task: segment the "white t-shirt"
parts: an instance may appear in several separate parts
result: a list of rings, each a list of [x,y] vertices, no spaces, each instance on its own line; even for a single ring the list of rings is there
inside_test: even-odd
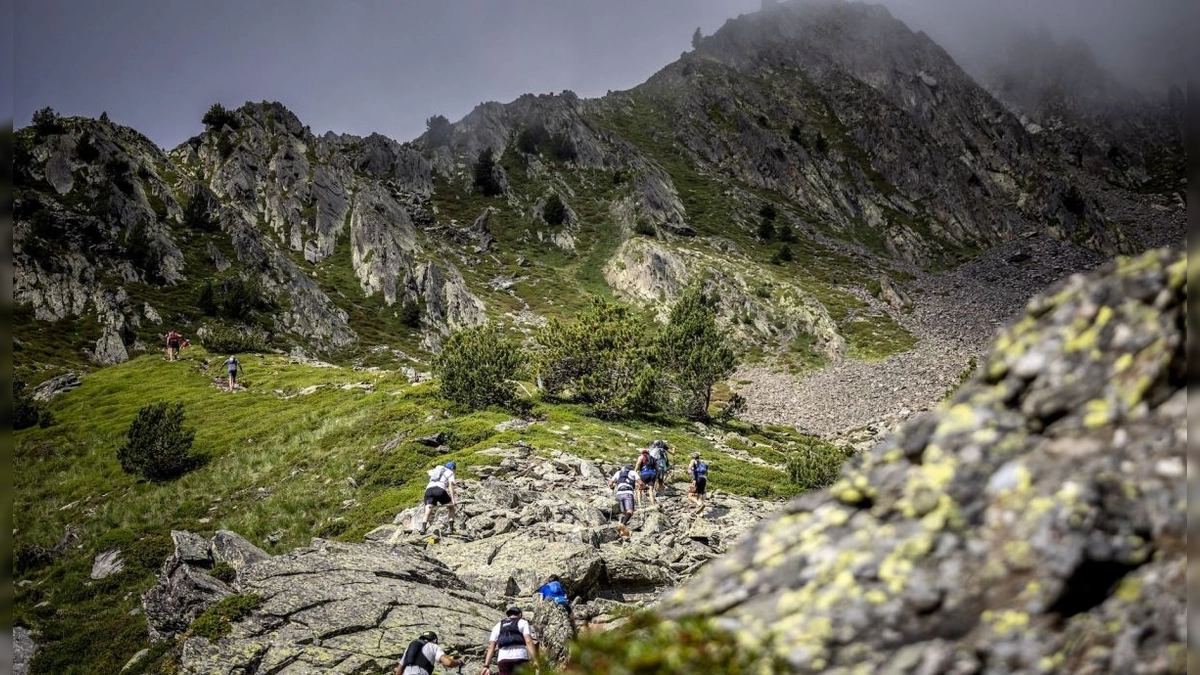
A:
[[[454,483],[455,477],[454,471],[444,466],[439,466],[429,471],[430,481],[425,489],[432,487],[438,487],[444,490],[448,490],[450,484]]]
[[[528,660],[530,657],[526,646],[523,644],[519,646],[499,647],[495,659],[496,662],[504,661],[523,660]],[[531,630],[528,621],[522,618],[518,623],[518,628],[523,636],[528,636],[532,638]],[[495,642],[499,640],[501,623],[499,621],[494,627],[489,638],[489,642]]]
[[[445,656],[445,653],[437,643],[430,642],[425,644],[422,650],[423,655],[436,667],[439,663],[441,658]],[[432,673],[428,673],[421,667],[415,665],[411,665],[404,668],[401,675],[432,675]]]

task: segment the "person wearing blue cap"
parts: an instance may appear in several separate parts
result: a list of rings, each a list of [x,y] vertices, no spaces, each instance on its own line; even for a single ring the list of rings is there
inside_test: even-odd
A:
[[[424,516],[420,526],[420,534],[425,532],[433,516],[434,507],[438,505],[447,505],[451,522],[449,528],[452,533],[455,528],[456,500],[454,491],[456,462],[448,461],[443,465],[435,467],[428,472],[429,480],[424,495],[423,502],[425,506]]]

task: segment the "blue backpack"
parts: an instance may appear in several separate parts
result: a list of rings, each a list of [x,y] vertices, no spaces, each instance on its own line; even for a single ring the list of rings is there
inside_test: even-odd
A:
[[[694,475],[697,477],[707,477],[707,464],[703,461],[698,461],[696,466],[694,470]]]

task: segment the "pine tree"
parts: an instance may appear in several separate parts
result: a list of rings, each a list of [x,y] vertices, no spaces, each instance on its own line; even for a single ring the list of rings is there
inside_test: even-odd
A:
[[[703,36],[700,28],[697,27],[691,38],[691,45],[693,49],[698,49],[703,39]]]
[[[490,324],[460,330],[452,334],[434,361],[433,367],[440,381],[440,392],[449,400],[472,409],[481,409],[491,405],[511,405],[515,400],[515,387],[512,381],[517,375],[525,361],[524,356],[518,347],[502,337],[496,327]]]
[[[502,193],[502,189],[495,175],[495,161],[491,147],[481,150],[474,166],[474,185],[485,196],[495,196]]]
[[[685,415],[692,419],[707,419],[713,385],[733,372],[737,359],[727,337],[718,327],[714,309],[698,287],[685,292],[672,309],[668,325],[661,332],[656,343],[655,360],[677,397],[676,404]]]

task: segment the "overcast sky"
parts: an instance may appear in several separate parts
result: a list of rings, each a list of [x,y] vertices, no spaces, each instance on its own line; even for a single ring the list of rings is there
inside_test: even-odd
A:
[[[0,112],[24,127],[34,110],[48,105],[65,115],[97,116],[105,110],[115,122],[132,126],[168,149],[202,130],[200,117],[213,101],[235,108],[248,100],[276,100],[285,104],[316,132],[379,133],[404,141],[423,133],[425,118],[440,113],[456,121],[484,100],[510,101],[522,94],[572,90],[585,98],[635,86],[687,50],[695,27],[710,35],[727,19],[759,8],[759,0],[17,0],[11,22],[3,20],[0,39],[13,46],[13,53],[0,58],[0,86],[11,77],[13,101]],[[1085,32],[1110,47],[1107,63],[1119,65],[1155,58],[1154,47],[1171,52],[1161,33],[1182,23],[1168,9],[1189,4],[1187,0],[886,0],[898,16],[942,42],[952,54],[984,36],[1000,14],[1023,21],[1049,21],[1059,33]],[[0,0],[0,8],[10,7],[15,0]]]

